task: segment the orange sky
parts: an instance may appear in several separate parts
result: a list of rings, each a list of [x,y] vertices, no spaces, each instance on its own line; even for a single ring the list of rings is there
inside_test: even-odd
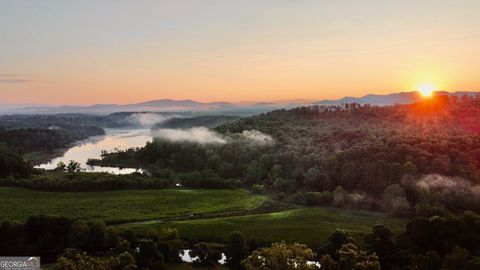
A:
[[[69,3],[54,1],[8,1],[0,3],[0,104],[65,104],[130,103],[162,98],[191,99],[202,101],[266,101],[292,99],[320,100],[363,95],[370,93],[384,93],[415,90],[418,85],[430,83],[442,90],[453,91],[478,91],[480,87],[480,57],[477,52],[480,47],[480,1],[468,0],[447,1],[443,0],[409,1],[334,1],[342,3],[319,3],[323,1],[191,1],[117,1]]]

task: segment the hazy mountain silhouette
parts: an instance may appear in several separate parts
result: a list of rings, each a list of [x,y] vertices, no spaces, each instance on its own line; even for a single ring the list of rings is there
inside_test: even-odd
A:
[[[410,92],[406,92],[394,93],[382,95],[374,94],[370,94],[360,97],[345,97],[340,99],[334,100],[324,100],[314,103],[320,105],[338,105],[340,104],[351,103],[368,104],[384,106],[384,105],[403,104],[408,104],[416,102],[424,98],[417,92],[414,91]],[[439,91],[435,93],[439,93],[451,96],[456,96],[460,97],[466,95],[474,95],[478,92],[456,92],[452,93],[443,91]]]
[[[401,92],[382,95],[375,94],[371,94],[360,97],[346,97],[335,100],[324,100],[316,102],[311,102],[299,100],[285,100],[281,102],[263,102],[241,103],[238,104],[226,102],[200,102],[188,99],[184,100],[162,99],[129,104],[97,104],[89,106],[71,106],[67,105],[61,106],[12,106],[8,105],[4,106],[0,106],[0,114],[48,114],[71,113],[106,114],[117,112],[149,111],[156,112],[174,112],[187,111],[210,112],[247,115],[265,112],[283,108],[287,109],[300,106],[313,105],[338,105],[346,103],[353,103],[379,105],[406,104],[416,102],[422,98],[418,92]],[[476,92],[457,92],[453,93],[445,92],[437,92],[449,95],[461,96],[478,94]]]
[[[48,114],[73,113],[106,114],[116,112],[147,111],[157,112],[204,111],[210,111],[235,113],[244,114],[251,114],[270,111],[279,108],[289,108],[297,106],[299,104],[281,104],[269,103],[247,104],[242,105],[225,102],[200,102],[192,100],[182,100],[160,99],[158,100],[152,100],[139,103],[127,104],[122,105],[116,104],[97,104],[89,106],[30,106],[20,107],[22,106],[0,108],[0,114]]]

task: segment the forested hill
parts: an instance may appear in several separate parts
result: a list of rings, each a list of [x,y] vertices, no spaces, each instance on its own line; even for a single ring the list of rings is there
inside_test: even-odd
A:
[[[0,116],[0,144],[4,144],[9,147],[12,151],[22,154],[30,152],[43,151],[47,151],[60,148],[64,148],[69,146],[76,141],[85,139],[91,136],[104,135],[105,131],[100,125],[102,122],[102,117],[76,114],[64,115],[8,115]]]
[[[292,193],[300,191],[331,191],[339,186],[351,192],[365,192],[377,197],[391,184],[399,184],[405,176],[419,177],[426,174],[436,173],[446,176],[459,176],[473,183],[480,183],[480,138],[478,134],[480,119],[480,97],[450,98],[443,96],[436,96],[416,104],[381,107],[352,104],[334,107],[317,106],[275,111],[247,118],[215,128],[215,132],[227,139],[227,143],[202,144],[158,139],[138,151],[127,151],[105,155],[102,164],[134,164],[146,167],[156,174],[180,179],[184,184],[195,186],[221,186],[234,180],[239,184],[249,187],[258,187],[277,192]],[[242,133],[252,130],[274,137],[272,143],[262,144],[242,140]]]
[[[31,152],[44,151],[49,151],[57,149],[66,148],[76,141],[86,139],[90,133],[96,134],[100,134],[104,133],[102,129],[97,130],[95,127],[91,127],[92,131],[84,130],[78,131],[80,130],[73,131],[62,129],[32,129],[34,128],[17,129],[0,131],[0,144],[3,144],[16,153],[23,154]]]
[[[413,104],[384,106],[361,105],[355,103],[336,106],[325,106],[321,105],[306,107],[300,107],[289,110],[279,110],[242,119],[233,123],[228,123],[217,128],[217,131],[224,133],[235,133],[243,130],[254,129],[267,133],[279,139],[286,137],[296,139],[308,135],[315,136],[319,134],[334,133],[341,131],[377,131],[412,132],[416,135],[429,133],[446,134],[480,134],[480,96],[465,96],[461,98],[438,95]]]

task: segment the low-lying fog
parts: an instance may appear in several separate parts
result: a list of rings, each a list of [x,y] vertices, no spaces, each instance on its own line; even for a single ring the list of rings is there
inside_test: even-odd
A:
[[[255,130],[246,130],[241,133],[230,136],[225,136],[217,133],[205,127],[196,127],[184,129],[175,129],[161,128],[152,130],[151,127],[155,124],[165,121],[170,118],[175,117],[175,115],[170,115],[166,116],[158,114],[148,113],[137,113],[129,116],[126,121],[138,128],[124,129],[105,129],[107,135],[91,137],[87,140],[78,143],[77,145],[70,148],[60,157],[55,158],[48,162],[35,167],[50,170],[55,168],[60,161],[66,164],[72,160],[79,162],[82,168],[88,172],[105,172],[117,174],[128,174],[137,171],[137,169],[125,168],[90,166],[86,164],[89,158],[100,159],[103,151],[111,152],[117,150],[122,150],[139,147],[143,147],[147,141],[151,141],[156,137],[174,142],[191,142],[203,144],[223,144],[228,143],[234,140],[241,140],[249,143],[260,144],[268,144],[273,142],[272,137]]]

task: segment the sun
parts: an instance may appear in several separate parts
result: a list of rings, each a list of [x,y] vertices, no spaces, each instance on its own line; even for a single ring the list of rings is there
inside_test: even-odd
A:
[[[432,92],[436,91],[436,87],[430,84],[423,84],[418,87],[418,92],[424,97],[429,97],[434,93]]]

